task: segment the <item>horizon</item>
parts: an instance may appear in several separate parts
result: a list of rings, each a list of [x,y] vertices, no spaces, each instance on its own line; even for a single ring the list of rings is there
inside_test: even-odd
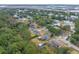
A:
[[[16,6],[21,5],[46,5],[44,6],[49,5],[79,5],[79,4],[0,4],[1,5],[18,5]]]
[[[79,5],[79,0],[74,0],[76,1],[72,0],[1,0],[0,3],[1,4],[64,4],[68,5],[66,4],[73,5]]]
[[[28,8],[41,9],[39,8],[46,9],[50,9],[48,8],[53,9],[51,8],[56,9],[64,9],[62,8],[69,9],[75,9],[75,7],[78,11],[79,9],[79,5],[75,5],[71,4],[73,5],[65,4],[0,4],[0,8]]]

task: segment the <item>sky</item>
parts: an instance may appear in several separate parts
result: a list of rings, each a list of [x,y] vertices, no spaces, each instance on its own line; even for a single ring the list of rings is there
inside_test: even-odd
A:
[[[79,4],[79,0],[0,0],[0,4]]]

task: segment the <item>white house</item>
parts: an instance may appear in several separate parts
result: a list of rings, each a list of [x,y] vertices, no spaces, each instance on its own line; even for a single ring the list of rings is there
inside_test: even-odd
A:
[[[54,20],[53,25],[56,26],[60,26],[60,21],[58,20]]]

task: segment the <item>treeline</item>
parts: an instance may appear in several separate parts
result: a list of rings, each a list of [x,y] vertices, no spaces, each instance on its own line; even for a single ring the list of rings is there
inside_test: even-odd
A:
[[[35,46],[30,40],[31,40],[31,33],[30,33],[28,24],[26,23],[17,22],[16,20],[12,18],[11,14],[15,12],[15,9],[14,11],[3,9],[5,10],[0,10],[0,54],[25,54],[40,53],[49,53],[45,48],[40,50],[40,49]]]
[[[71,44],[72,43],[78,46],[79,48],[79,20],[78,18],[75,22],[75,33],[71,35],[73,36],[70,37]]]

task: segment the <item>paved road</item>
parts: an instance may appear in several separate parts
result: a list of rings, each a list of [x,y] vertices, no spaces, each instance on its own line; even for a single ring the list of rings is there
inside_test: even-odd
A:
[[[64,43],[68,45],[68,47],[75,49],[75,50],[79,51],[79,47],[78,47],[65,39],[69,38],[67,37],[69,36],[63,36],[65,37],[61,36],[60,40],[64,42]]]

